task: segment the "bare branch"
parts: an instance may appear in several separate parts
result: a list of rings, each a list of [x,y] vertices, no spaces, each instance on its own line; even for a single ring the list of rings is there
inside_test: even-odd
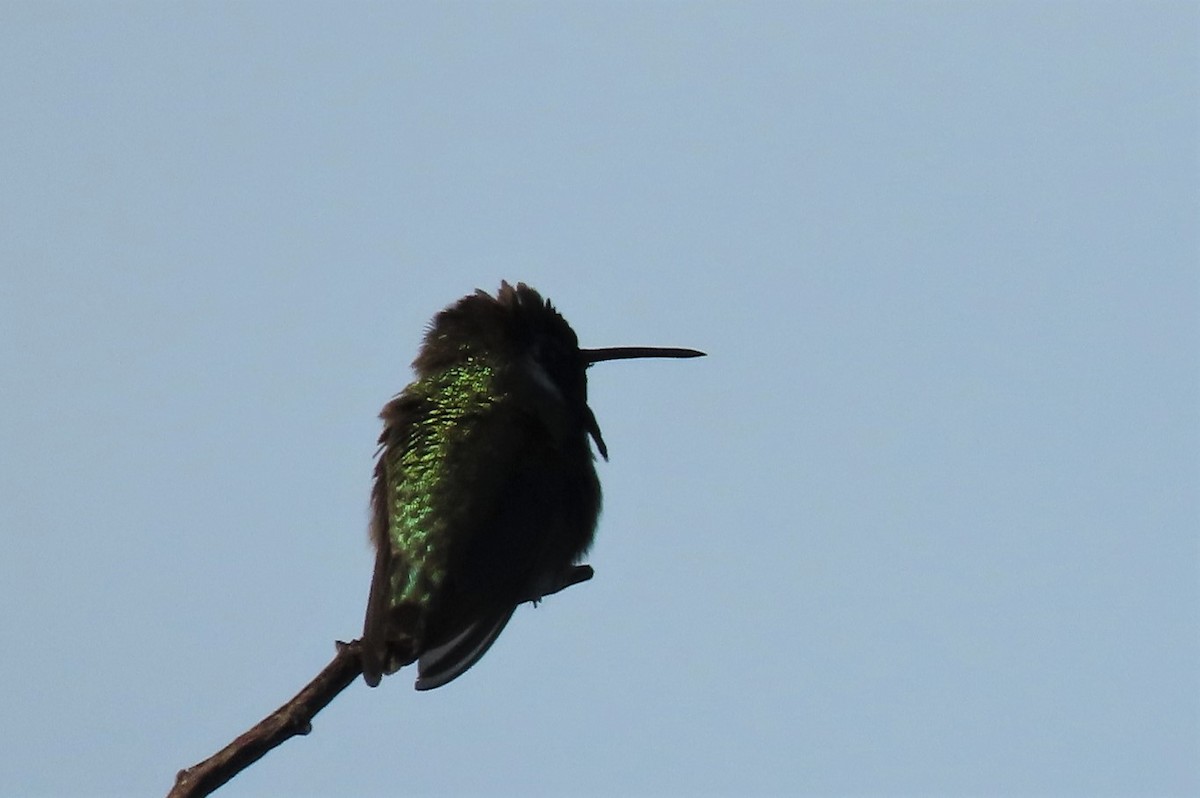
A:
[[[338,650],[332,661],[292,699],[211,757],[178,773],[168,798],[197,798],[208,795],[277,746],[294,736],[311,732],[311,720],[362,673],[359,640],[348,643],[337,643]]]
[[[209,795],[274,748],[294,736],[308,734],[311,730],[312,719],[359,676],[363,673],[361,640],[348,643],[338,642],[335,657],[321,672],[293,698],[214,755],[191,767],[178,772],[175,784],[166,798],[198,798]],[[577,565],[565,573],[543,595],[527,600],[535,604],[542,598],[591,579],[594,573],[590,565]]]

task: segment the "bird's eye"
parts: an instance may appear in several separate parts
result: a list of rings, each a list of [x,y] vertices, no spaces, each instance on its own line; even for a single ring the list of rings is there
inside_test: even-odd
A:
[[[556,384],[565,390],[574,385],[582,374],[577,350],[573,351],[555,339],[542,339],[535,344],[533,351],[534,358]]]

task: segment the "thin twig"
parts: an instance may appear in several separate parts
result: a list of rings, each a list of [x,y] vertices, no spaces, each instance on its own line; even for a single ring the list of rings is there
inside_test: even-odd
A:
[[[198,798],[209,795],[274,748],[294,736],[309,734],[312,719],[363,672],[360,639],[348,643],[337,642],[337,652],[331,662],[293,698],[210,758],[177,773],[176,782],[166,798]],[[546,596],[591,579],[594,571],[589,565],[577,565],[564,574],[536,599],[528,599],[535,604]]]
[[[197,798],[208,795],[277,746],[294,736],[310,733],[313,718],[362,673],[360,641],[338,644],[338,650],[332,661],[307,685],[296,696],[211,757],[178,773],[168,798]]]

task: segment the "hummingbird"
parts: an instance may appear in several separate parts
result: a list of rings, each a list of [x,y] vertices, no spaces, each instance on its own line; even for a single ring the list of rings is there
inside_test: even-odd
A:
[[[598,362],[635,358],[692,358],[705,354],[694,349],[643,347],[581,349],[575,332],[559,312],[531,286],[502,282],[495,297],[480,289],[442,310],[432,320],[413,366],[417,378],[384,406],[371,501],[370,535],[376,554],[361,645],[364,680],[372,687],[405,665],[418,662],[417,691],[437,688],[460,676],[487,652],[518,607],[592,578],[592,568],[578,563],[592,543],[601,504],[601,491],[590,442],[605,461],[609,453],[587,399],[587,368]]]

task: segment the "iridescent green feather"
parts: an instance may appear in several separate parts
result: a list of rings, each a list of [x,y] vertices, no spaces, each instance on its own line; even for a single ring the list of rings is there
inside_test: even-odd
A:
[[[416,381],[405,390],[406,397],[419,401],[429,414],[421,423],[410,427],[405,440],[384,453],[387,472],[388,518],[388,540],[397,556],[390,577],[389,605],[412,604],[423,607],[436,594],[445,577],[450,552],[447,543],[452,540],[464,497],[450,494],[452,486],[462,484],[463,471],[476,465],[470,438],[473,426],[467,419],[486,416],[502,398],[495,390],[495,370],[481,359],[474,359]]]

